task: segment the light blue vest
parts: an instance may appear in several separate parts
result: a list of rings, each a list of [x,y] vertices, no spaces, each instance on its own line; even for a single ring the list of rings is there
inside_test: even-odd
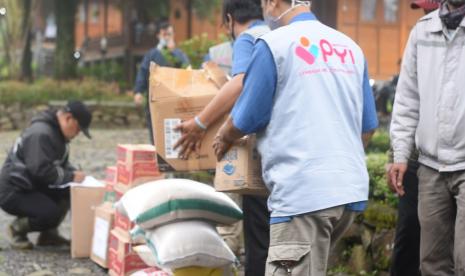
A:
[[[296,22],[280,28],[261,37],[268,45],[274,58],[277,70],[277,86],[270,123],[264,131],[258,134],[258,148],[261,155],[264,180],[271,192],[268,203],[273,217],[291,216],[356,202],[368,200],[368,177],[362,140],[363,87],[362,88],[365,59],[360,47],[345,35],[316,21],[317,20]]]

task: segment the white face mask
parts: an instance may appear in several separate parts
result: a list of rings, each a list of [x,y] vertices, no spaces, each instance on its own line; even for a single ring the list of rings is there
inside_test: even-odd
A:
[[[311,7],[311,1],[297,0],[292,0],[292,4],[290,8],[277,17],[273,17],[272,15],[268,14],[265,11],[264,15],[264,19],[266,23],[270,28],[272,30],[276,29],[282,26],[281,25],[279,21],[279,20],[295,8],[301,6]],[[267,0],[267,6],[269,5],[268,4],[270,0]]]
[[[162,50],[167,47],[168,43],[164,38],[161,38],[159,41],[157,48],[160,50]]]

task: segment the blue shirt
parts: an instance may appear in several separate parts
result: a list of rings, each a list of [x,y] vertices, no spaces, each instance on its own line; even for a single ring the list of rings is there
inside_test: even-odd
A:
[[[232,76],[235,76],[239,74],[245,74],[250,64],[252,55],[254,50],[255,38],[251,35],[247,33],[243,33],[234,41],[233,48],[232,72]],[[265,25],[264,21],[261,20],[257,20],[248,26],[248,30],[257,26]]]
[[[169,66],[169,64],[163,55],[157,48],[153,48],[145,55],[142,61],[138,72],[136,77],[134,89],[135,93],[144,93],[148,91],[148,87],[150,71],[150,62],[154,62],[159,65],[164,67]],[[170,53],[183,64],[189,64],[190,62],[187,56],[179,49],[175,49]]]
[[[234,126],[242,132],[246,134],[254,133],[264,129],[268,124],[270,120],[277,83],[277,68],[272,54],[267,44],[260,39],[255,45],[250,64],[246,72],[243,91],[235,105],[231,114]],[[364,97],[363,108],[362,128],[363,132],[369,132],[377,127],[378,123],[373,94],[369,81],[367,66],[365,65],[363,81],[363,93]],[[363,211],[366,207],[367,201],[346,204],[346,208],[355,211]],[[316,20],[316,17],[311,13],[303,13],[293,18],[290,23],[308,20]],[[292,217],[275,217],[270,220],[271,224],[289,221]]]

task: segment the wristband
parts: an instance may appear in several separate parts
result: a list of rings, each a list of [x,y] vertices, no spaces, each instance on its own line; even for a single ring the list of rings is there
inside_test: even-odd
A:
[[[204,125],[200,120],[198,116],[196,116],[195,115],[194,120],[197,126],[203,130],[207,130],[207,126]]]

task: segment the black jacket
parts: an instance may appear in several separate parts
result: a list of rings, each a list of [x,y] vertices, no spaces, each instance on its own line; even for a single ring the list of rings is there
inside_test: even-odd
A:
[[[43,191],[47,189],[61,189],[66,188],[67,183],[72,182],[74,169],[68,162],[69,146],[60,129],[56,114],[57,110],[49,110],[41,113],[32,119],[30,126],[24,130],[9,153],[0,173],[0,204],[10,196],[14,192],[29,191],[34,190]]]

